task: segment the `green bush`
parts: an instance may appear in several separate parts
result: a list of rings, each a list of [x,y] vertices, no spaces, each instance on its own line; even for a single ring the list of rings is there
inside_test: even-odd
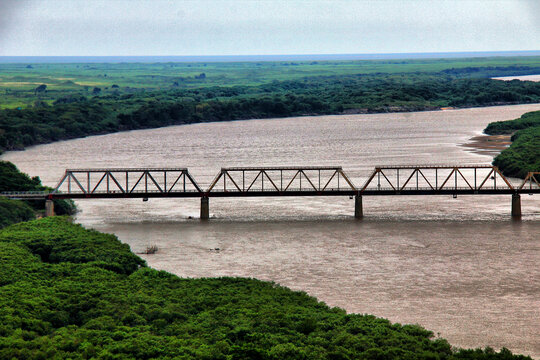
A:
[[[501,169],[505,175],[514,177],[523,178],[530,172],[540,171],[540,111],[525,113],[519,119],[490,123],[484,131],[489,134],[513,134],[511,146],[503,151],[494,159],[493,164]]]
[[[510,147],[504,150],[494,159],[493,164],[501,169],[505,175],[521,178],[524,178],[528,172],[540,171],[540,126],[520,130],[512,136],[512,143]]]
[[[540,111],[535,111],[523,114],[520,118],[513,120],[493,122],[489,124],[484,131],[487,134],[493,135],[506,134],[512,134],[518,130],[526,129],[532,127],[540,126]]]
[[[0,198],[0,228],[19,222],[31,220],[35,218],[35,214],[33,209],[25,203],[21,201],[5,199],[6,198]]]
[[[18,191],[22,192],[29,191],[46,191],[51,189],[41,185],[41,181],[38,176],[30,178],[27,174],[21,172],[13,163],[5,161],[0,161],[0,192],[5,192]],[[41,200],[17,201],[3,201],[0,205],[0,228],[18,222],[30,220],[35,218],[34,212],[42,212],[45,208],[45,199]],[[73,201],[69,199],[58,199],[54,201],[55,213],[58,215],[73,215],[77,210]]]

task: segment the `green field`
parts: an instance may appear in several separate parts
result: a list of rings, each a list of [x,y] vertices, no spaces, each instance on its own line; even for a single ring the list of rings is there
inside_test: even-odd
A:
[[[59,97],[70,95],[92,96],[94,87],[101,88],[101,95],[117,93],[131,93],[139,91],[161,91],[207,87],[257,86],[275,81],[286,81],[325,76],[338,76],[386,74],[437,73],[444,71],[462,77],[481,77],[534,74],[540,73],[540,56],[528,57],[502,57],[451,59],[383,60],[331,61],[309,61],[202,63],[140,63],[38,64],[0,64],[0,108],[13,108],[31,106],[37,100],[51,103]],[[34,90],[41,84],[47,85],[47,92],[36,95]],[[200,78],[200,74],[205,74],[204,78]]]
[[[540,102],[540,82],[494,80],[490,77],[533,74],[540,74],[540,57],[506,57],[454,59],[284,62],[204,63],[162,63],[146,64],[130,63],[108,64],[0,64],[0,121],[0,151],[22,149],[27,146],[74,138],[120,131],[204,122],[314,115],[436,110],[445,107],[469,107]]]

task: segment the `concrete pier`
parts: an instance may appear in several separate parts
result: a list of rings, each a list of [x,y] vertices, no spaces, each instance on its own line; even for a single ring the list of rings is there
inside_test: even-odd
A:
[[[358,219],[362,219],[363,217],[363,211],[362,196],[360,195],[356,195],[355,198],[355,218]]]
[[[45,203],[45,216],[48,217],[53,216],[55,215],[54,208],[54,202],[51,200],[46,200]]]
[[[516,193],[512,195],[512,200],[511,213],[512,217],[516,218],[520,218],[522,216],[521,209],[521,195]]]
[[[208,220],[209,218],[209,198],[207,197],[201,197],[200,220]]]

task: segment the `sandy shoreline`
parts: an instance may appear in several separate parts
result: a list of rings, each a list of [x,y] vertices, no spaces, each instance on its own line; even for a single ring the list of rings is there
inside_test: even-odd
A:
[[[481,136],[476,136],[470,139],[468,143],[461,145],[468,148],[473,152],[480,154],[494,156],[498,155],[501,151],[509,147],[512,143],[510,139],[512,135],[479,135]]]

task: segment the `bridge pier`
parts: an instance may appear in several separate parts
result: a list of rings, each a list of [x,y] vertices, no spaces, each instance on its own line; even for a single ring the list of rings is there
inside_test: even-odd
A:
[[[202,197],[201,198],[200,218],[202,220],[208,220],[209,218],[209,198],[205,196],[204,196]]]
[[[515,193],[511,195],[513,196],[512,197],[511,214],[513,218],[520,218],[522,214],[521,213],[521,198],[520,194],[516,193]]]
[[[54,204],[53,200],[47,199],[45,202],[45,215],[46,217],[50,217],[55,215],[54,208]]]
[[[356,195],[355,198],[355,218],[358,219],[362,219],[363,217],[363,211],[362,196],[360,195]]]

